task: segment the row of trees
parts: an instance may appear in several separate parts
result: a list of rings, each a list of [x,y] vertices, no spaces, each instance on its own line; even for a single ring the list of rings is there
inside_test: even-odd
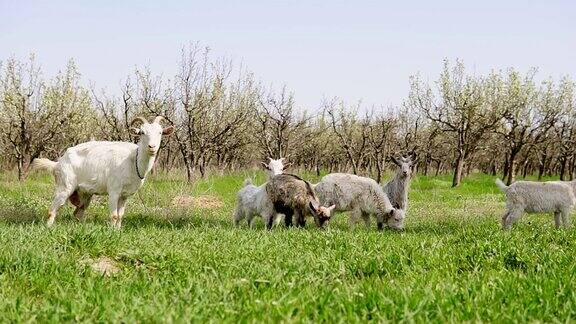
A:
[[[92,139],[134,141],[128,131],[129,122],[138,115],[161,115],[177,128],[174,135],[164,142],[157,168],[168,170],[182,167],[191,181],[196,175],[205,176],[209,171],[246,168],[267,157],[288,157],[293,164],[310,171],[345,171],[373,176],[380,182],[390,155],[416,152],[419,171],[424,174],[453,172],[453,186],[459,185],[462,177],[476,170],[502,176],[510,184],[516,176],[537,173],[539,177],[558,174],[563,179],[572,179],[576,171],[576,109],[573,80],[567,78],[537,82],[535,69],[523,74],[512,69],[481,75],[468,74],[462,62],[445,62],[437,82],[426,82],[418,76],[410,78],[410,94],[401,107],[367,109],[360,104],[350,105],[336,99],[326,101],[312,112],[297,107],[293,94],[285,88],[278,91],[264,87],[250,72],[228,60],[213,59],[208,49],[190,45],[182,50],[178,72],[171,79],[155,74],[147,68],[138,69],[123,82],[121,89],[113,94],[82,86],[80,73],[73,61],[53,79],[45,79],[33,56],[27,62],[9,59],[0,66],[0,145],[3,169],[16,169],[21,180],[31,160],[39,156],[57,158],[67,147]]]

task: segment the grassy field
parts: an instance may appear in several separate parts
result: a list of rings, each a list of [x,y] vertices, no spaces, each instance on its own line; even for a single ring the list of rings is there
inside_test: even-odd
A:
[[[0,321],[186,321],[191,320],[224,322],[285,321],[309,321],[352,322],[369,320],[426,322],[467,321],[513,322],[518,321],[572,322],[576,316],[576,296],[575,229],[554,230],[552,215],[527,215],[508,233],[499,229],[505,201],[489,176],[473,175],[458,189],[451,189],[449,177],[414,179],[410,195],[410,206],[405,232],[378,231],[360,226],[349,230],[346,215],[337,215],[327,231],[316,230],[310,220],[306,229],[287,229],[279,227],[270,232],[265,231],[260,220],[256,229],[231,227],[231,219],[236,192],[247,174],[214,177],[190,186],[175,175],[155,175],[129,203],[122,231],[114,231],[107,226],[107,205],[104,199],[96,200],[88,211],[85,224],[73,220],[70,205],[62,209],[54,227],[49,229],[44,226],[44,217],[52,195],[53,179],[38,174],[19,184],[9,174],[0,177]],[[105,275],[94,268],[99,261],[110,268]],[[264,175],[258,172],[256,182],[261,183]]]

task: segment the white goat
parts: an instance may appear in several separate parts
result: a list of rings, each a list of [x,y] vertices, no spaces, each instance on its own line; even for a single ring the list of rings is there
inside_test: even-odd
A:
[[[281,174],[292,164],[290,163],[284,164],[284,162],[286,158],[274,159],[273,160],[270,156],[269,159],[269,163],[261,162],[262,166],[267,170],[268,174],[268,180],[272,178],[273,176]]]
[[[322,205],[335,205],[335,210],[340,212],[351,211],[350,220],[351,226],[361,217],[368,226],[370,215],[375,215],[379,231],[383,228],[385,220],[391,228],[398,229],[402,229],[404,220],[404,212],[398,209],[394,209],[388,197],[378,183],[372,179],[344,173],[333,173],[322,178],[320,182],[315,185],[314,189]]]
[[[511,228],[514,221],[521,217],[525,213],[542,213],[553,212],[554,214],[556,228],[563,226],[568,227],[570,224],[570,211],[576,203],[575,191],[576,189],[576,181],[567,182],[559,181],[539,182],[523,181],[519,181],[507,186],[498,178],[495,184],[506,194],[507,202],[507,211],[502,218],[502,228],[506,230]]]
[[[414,157],[402,157],[398,159],[391,157],[391,159],[398,168],[395,177],[383,186],[385,192],[390,200],[391,203],[395,209],[407,210],[408,200],[408,191],[413,167],[416,163]]]
[[[76,208],[74,214],[77,219],[82,220],[85,209],[89,206],[92,196],[108,194],[111,219],[111,225],[120,229],[127,198],[134,194],[143,184],[146,176],[152,168],[160,146],[162,136],[172,134],[174,126],[164,128],[159,124],[163,117],[157,116],[151,124],[144,117],[137,117],[130,126],[138,122],[142,123],[140,127],[131,127],[130,130],[139,137],[138,143],[97,141],[86,142],[67,149],[63,156],[56,162],[42,158],[34,160],[31,167],[35,169],[45,169],[53,172],[56,184],[55,197],[49,211],[48,226],[53,225],[58,209],[69,199]]]
[[[252,180],[247,177],[244,182],[242,189],[240,189],[237,195],[237,205],[233,217],[235,226],[238,226],[241,220],[245,218],[250,226],[252,228],[254,216],[259,215],[263,216],[263,220],[268,224],[269,221],[274,222],[279,218],[274,212],[273,206],[266,193],[266,183],[260,186],[253,185]],[[269,163],[261,162],[261,163],[268,172],[268,180],[269,180],[276,175],[282,174],[289,164],[284,164],[285,158],[273,159],[269,157]],[[274,218],[269,220],[270,216]]]
[[[242,219],[246,218],[248,225],[252,228],[254,216],[261,215],[266,224],[275,222],[277,217],[272,204],[266,193],[266,183],[260,186],[254,186],[249,178],[244,181],[243,188],[238,192],[237,199],[237,205],[234,214],[234,223],[237,227]],[[274,217],[274,220],[269,218]]]

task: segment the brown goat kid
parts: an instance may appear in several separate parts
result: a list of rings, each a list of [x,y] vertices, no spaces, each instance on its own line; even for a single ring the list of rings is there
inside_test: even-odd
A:
[[[291,226],[294,218],[298,227],[305,227],[305,217],[311,215],[314,219],[317,226],[322,228],[330,219],[332,210],[336,207],[334,205],[327,207],[321,206],[319,201],[310,183],[295,175],[289,174],[280,174],[270,179],[266,186],[266,190],[268,197],[273,205],[276,212],[285,215],[285,222],[286,226]],[[266,225],[269,230],[272,226],[272,217]]]

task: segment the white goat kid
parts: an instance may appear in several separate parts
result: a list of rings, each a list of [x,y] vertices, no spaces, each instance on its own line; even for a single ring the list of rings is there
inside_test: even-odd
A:
[[[243,219],[246,219],[249,227],[253,226],[254,217],[259,215],[262,216],[267,225],[269,221],[266,217],[276,217],[272,222],[276,222],[278,215],[274,214],[274,209],[272,203],[268,197],[266,191],[266,183],[260,186],[253,185],[251,179],[247,178],[244,182],[242,189],[241,188],[237,195],[237,205],[233,217],[235,226],[238,226]]]
[[[314,189],[320,201],[324,205],[335,205],[335,211],[342,212],[350,211],[350,225],[353,226],[361,217],[368,227],[370,220],[370,215],[374,215],[377,222],[378,229],[382,231],[385,221],[390,228],[401,230],[404,226],[404,212],[393,207],[388,197],[380,185],[372,179],[349,174],[339,173],[332,173],[322,178],[320,182],[314,185]]]
[[[244,182],[243,186],[239,191],[237,195],[237,205],[233,217],[235,226],[238,226],[241,220],[245,217],[250,227],[252,227],[254,217],[258,215],[274,215],[270,217],[275,217],[274,222],[278,221],[278,215],[275,214],[273,207],[266,193],[266,183],[260,186],[256,186],[253,184],[251,179],[247,178]],[[261,162],[262,166],[267,170],[269,180],[276,175],[282,174],[283,172],[290,164],[284,164],[285,158],[273,159],[269,157],[269,163]],[[264,218],[265,223],[269,221]]]
[[[81,220],[85,210],[89,205],[93,195],[104,195],[108,193],[111,225],[117,228],[121,227],[127,198],[134,194],[143,184],[146,176],[152,168],[161,143],[162,135],[169,135],[175,130],[173,126],[163,128],[160,124],[162,117],[158,115],[151,124],[144,117],[137,117],[131,124],[130,130],[139,137],[139,143],[98,141],[86,142],[67,149],[63,156],[56,162],[42,158],[33,160],[32,169],[45,169],[53,172],[56,184],[55,196],[49,211],[48,226],[53,225],[58,210],[69,199],[76,208],[74,214],[77,219]],[[142,122],[139,127],[131,127],[138,122]]]
[[[555,223],[556,228],[560,228],[561,226],[570,227],[570,213],[576,203],[575,188],[576,190],[576,181],[565,182],[561,181],[538,182],[524,181],[519,181],[507,186],[499,179],[496,179],[496,185],[506,194],[507,202],[507,211],[502,218],[502,229],[506,230],[510,229],[514,221],[521,217],[525,213],[554,213]]]

